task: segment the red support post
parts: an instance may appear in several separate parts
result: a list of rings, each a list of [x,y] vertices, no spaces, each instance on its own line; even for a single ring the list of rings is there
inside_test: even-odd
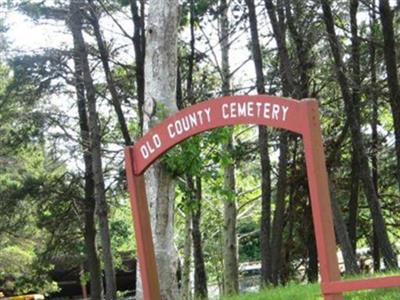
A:
[[[320,124],[320,120],[318,108],[318,103],[312,99],[303,99],[302,103],[304,110],[304,119],[303,138],[309,188],[314,227],[320,267],[321,279],[322,283],[336,281],[340,280],[340,274],[336,252],[336,243],[333,222],[330,195],[328,183],[328,179],[323,148],[322,134]],[[343,300],[342,293],[328,294],[323,291],[325,300]]]
[[[126,170],[131,206],[132,214],[134,221],[134,225],[137,245],[138,261],[140,267],[142,283],[144,300],[161,300],[160,290],[157,271],[150,219],[145,187],[144,176],[142,175],[136,176],[133,169],[134,163],[133,151],[132,147],[127,147],[125,150]]]

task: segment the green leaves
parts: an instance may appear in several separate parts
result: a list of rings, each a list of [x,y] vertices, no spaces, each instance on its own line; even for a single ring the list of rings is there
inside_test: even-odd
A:
[[[185,0],[181,6],[181,26],[183,27],[188,26],[190,18],[191,11],[193,11],[193,15],[195,26],[197,27],[198,25],[202,20],[207,13],[208,12],[213,10],[213,9],[216,5],[215,1],[207,0]]]

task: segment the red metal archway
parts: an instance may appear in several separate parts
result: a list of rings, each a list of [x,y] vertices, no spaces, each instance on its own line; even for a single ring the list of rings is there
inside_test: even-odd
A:
[[[336,244],[332,216],[328,183],[318,106],[318,102],[314,99],[304,99],[300,101],[286,98],[263,95],[256,96],[233,96],[223,97],[202,102],[180,111],[161,122],[139,140],[136,145],[125,148],[126,170],[137,244],[138,259],[141,265],[141,274],[144,296],[144,300],[160,300],[160,292],[145,185],[143,174],[152,163],[164,153],[177,144],[192,136],[208,130],[229,125],[244,124],[256,124],[285,129],[301,134],[303,139],[310,196],[314,226],[321,276],[321,289],[325,300],[343,300],[342,292],[357,290],[400,286],[400,276],[382,278],[342,281],[340,275],[336,253]]]

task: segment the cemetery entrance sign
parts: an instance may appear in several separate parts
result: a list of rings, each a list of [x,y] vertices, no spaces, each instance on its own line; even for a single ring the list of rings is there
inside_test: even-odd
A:
[[[229,96],[205,101],[182,110],[161,122],[145,135],[133,146],[125,147],[126,169],[132,212],[135,225],[138,259],[140,266],[144,298],[146,300],[161,300],[160,292],[145,185],[143,174],[150,165],[164,153],[177,144],[192,136],[208,130],[229,125],[244,124],[252,124],[263,125],[287,130],[300,134],[303,138],[311,205],[321,276],[321,289],[325,300],[336,300],[343,299],[342,292],[356,290],[400,286],[400,276],[341,281],[336,252],[336,245],[331,208],[327,173],[326,169],[319,115],[318,102],[314,99],[304,99],[300,101],[286,98],[263,95],[256,96]]]

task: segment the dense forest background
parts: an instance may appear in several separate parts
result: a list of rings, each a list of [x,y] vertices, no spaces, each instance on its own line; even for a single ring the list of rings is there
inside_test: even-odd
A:
[[[0,291],[6,294],[36,292],[51,294],[60,289],[52,276],[55,270],[79,269],[80,283],[89,285],[92,299],[117,299],[116,271],[125,268],[124,261],[136,259],[134,234],[125,178],[123,150],[166,115],[207,99],[223,95],[266,94],[302,99],[315,98],[319,100],[336,235],[342,270],[349,274],[397,269],[400,231],[400,88],[398,74],[400,15],[400,1],[376,0],[291,0],[180,0],[70,0],[1,0],[0,9]],[[149,171],[146,180],[150,193],[152,221],[162,292],[166,299],[207,298],[210,284],[216,285],[222,294],[236,294],[239,290],[240,271],[244,263],[260,263],[260,286],[284,284],[293,281],[318,281],[318,264],[301,138],[293,133],[257,126],[236,126],[214,130],[189,139],[169,152]],[[31,36],[32,32],[41,32],[50,46],[20,45]],[[20,36],[13,36],[16,19],[28,25]]]

